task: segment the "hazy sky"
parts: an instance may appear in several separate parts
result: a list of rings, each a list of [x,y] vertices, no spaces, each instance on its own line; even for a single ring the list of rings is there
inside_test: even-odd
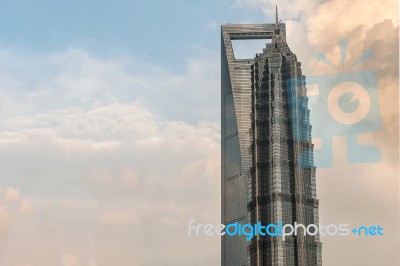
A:
[[[171,1],[21,1],[0,1],[0,265],[70,266],[77,265],[91,266],[220,265],[220,246],[218,237],[187,237],[187,222],[192,219],[205,223],[220,223],[220,23],[274,22],[274,1],[257,0]],[[348,164],[345,159],[346,143],[344,136],[334,137],[334,162],[332,168],[318,170],[317,175],[320,218],[323,223],[380,224],[386,229],[383,238],[323,237],[323,265],[397,265],[399,245],[398,118],[398,7],[396,1],[351,1],[339,0],[317,1],[279,1],[280,16],[287,26],[287,39],[307,75],[331,75],[339,71],[317,61],[315,55],[319,50],[335,63],[340,63],[339,39],[345,38],[349,41],[346,62],[353,62],[369,48],[374,55],[354,70],[373,69],[377,76],[382,125],[380,131],[363,134],[360,140],[376,145],[382,153],[382,160],[376,164]],[[251,48],[238,46],[244,52]]]

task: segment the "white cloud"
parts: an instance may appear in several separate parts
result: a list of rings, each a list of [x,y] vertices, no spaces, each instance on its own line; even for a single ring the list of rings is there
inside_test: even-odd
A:
[[[282,19],[283,22],[289,20],[297,19],[303,15],[307,15],[313,12],[318,6],[321,1],[317,0],[310,0],[306,1],[302,0],[291,0],[279,1],[279,2],[271,0],[236,0],[232,7],[233,8],[251,7],[254,8],[259,9],[270,18],[275,18],[275,8],[277,4],[278,10],[279,19]],[[274,19],[271,23],[275,23]]]
[[[3,191],[4,199],[6,203],[14,203],[18,202],[20,197],[19,195],[19,191],[15,189],[8,187],[7,187],[3,189]]]
[[[18,199],[18,211],[0,203],[0,264],[5,265],[89,265],[130,265],[219,265],[219,238],[188,238],[186,230],[188,221],[193,218],[200,222],[218,223],[220,214],[219,163],[219,112],[219,57],[215,54],[205,58],[190,58],[183,73],[173,73],[167,69],[129,58],[100,59],[81,49],[70,49],[56,54],[35,56],[7,50],[0,51],[0,158],[2,164],[2,176],[6,177],[8,186],[23,195],[10,194],[8,202]],[[335,29],[331,35],[325,29],[333,23],[326,6],[319,5],[317,1],[285,1],[279,4],[282,19],[291,18],[287,23],[289,44],[308,69],[315,69],[312,63],[315,49],[323,49],[330,56],[337,52],[333,47],[340,32]],[[371,175],[358,191],[370,191],[375,202],[371,207],[375,212],[380,205],[394,199],[392,189],[396,183],[391,175],[385,172],[385,181],[375,185],[373,175],[381,173],[375,168],[370,172],[358,170],[361,175]],[[355,36],[353,47],[363,44],[361,36],[369,36],[372,44],[377,45],[372,38],[387,27],[383,25],[374,29],[376,23],[381,22],[385,7],[379,7],[378,18],[366,23],[364,17],[355,19],[351,27]],[[342,179],[319,188],[321,204],[333,209],[338,206],[327,205],[338,196],[328,189],[341,189],[346,183]],[[236,6],[245,5],[259,7],[272,18],[275,2],[255,0],[238,0]],[[322,218],[331,218],[341,210],[344,218],[351,210],[347,208],[321,214]],[[345,193],[344,198],[366,204],[369,200]],[[354,221],[371,217],[365,212],[350,214]],[[358,33],[357,23],[365,23],[371,31]],[[385,59],[381,73],[394,67]],[[326,244],[336,248],[348,246],[333,241]],[[334,248],[323,253],[332,259],[336,253]],[[392,167],[385,160],[386,171],[397,170],[398,164]],[[311,43],[291,41],[307,36]],[[382,81],[394,89],[392,77]],[[324,35],[328,37],[319,41],[312,36]],[[348,254],[357,265],[357,255]],[[378,191],[390,191],[383,197]],[[352,183],[347,185],[353,189],[357,180]],[[329,1],[333,5],[345,2]],[[389,217],[388,226],[394,228]],[[378,58],[388,58],[385,53]]]
[[[7,236],[8,234],[9,227],[11,222],[11,218],[10,213],[3,207],[5,206],[0,205],[0,246],[2,246],[3,242]]]
[[[189,61],[185,75],[173,75],[162,69],[154,68],[154,78],[145,79],[145,74],[129,72],[123,62],[99,60],[81,50],[71,49],[65,53],[44,57],[44,62],[34,58],[39,68],[54,67],[49,73],[41,73],[29,80],[26,76],[15,82],[15,90],[1,89],[3,115],[0,125],[0,158],[4,165],[2,172],[8,179],[9,186],[19,190],[8,190],[9,201],[18,199],[18,210],[10,212],[6,207],[0,214],[3,219],[0,225],[1,234],[8,237],[3,242],[6,248],[0,251],[0,264],[33,265],[122,265],[179,265],[198,264],[217,265],[219,260],[219,242],[217,238],[192,239],[187,236],[187,221],[193,218],[206,222],[219,222],[219,125],[206,120],[186,122],[176,119],[171,120],[149,108],[149,99],[157,101],[177,99],[166,107],[193,114],[199,111],[195,108],[187,109],[194,102],[218,93],[213,80],[218,74],[209,75],[218,64],[201,59]],[[5,83],[9,83],[22,73],[15,73],[10,70],[9,74],[0,78]],[[7,60],[18,61],[11,64],[25,66],[14,53]],[[207,245],[207,256],[194,252]],[[24,191],[23,196],[17,196],[16,191]],[[201,108],[211,108],[206,102]],[[15,102],[19,108],[10,108]],[[103,99],[102,104],[93,101]],[[114,97],[105,97],[108,92]],[[129,92],[132,87],[136,93]]]
[[[101,215],[100,218],[100,222],[106,224],[116,225],[125,224],[130,224],[135,222],[138,218],[134,212],[132,211],[134,210],[126,209],[120,209],[118,210],[104,210]]]
[[[62,265],[65,266],[77,266],[82,265],[78,257],[72,254],[70,254],[66,253],[62,255]]]
[[[218,108],[218,95],[219,61],[216,53],[204,58],[191,58],[187,61],[185,70],[181,73],[172,73],[167,69],[128,57],[124,58],[100,59],[81,49],[72,48],[62,52],[48,55],[34,56],[23,54],[16,51],[4,50],[0,52],[0,113],[3,118],[19,115],[38,113],[75,107],[88,108],[104,106],[114,103],[129,103],[136,100],[146,101],[147,106],[159,113],[163,113],[166,117],[194,122],[200,119],[217,119],[215,112]],[[192,108],[195,104],[199,108]]]
[[[219,242],[217,238],[192,239],[187,236],[187,223],[192,217],[200,221],[219,223],[219,129],[215,123],[201,122],[194,126],[181,122],[164,120],[152,114],[145,106],[137,102],[129,105],[114,104],[85,112],[77,109],[69,112],[61,111],[17,118],[17,123],[12,119],[4,121],[3,127],[10,129],[2,133],[1,157],[7,155],[13,163],[5,170],[14,174],[14,181],[20,184],[27,193],[34,195],[27,206],[29,213],[24,216],[23,222],[16,216],[9,235],[8,249],[3,252],[4,264],[22,252],[33,262],[38,262],[47,251],[55,254],[44,265],[52,265],[57,259],[56,255],[73,246],[83,254],[76,255],[83,261],[95,260],[98,265],[153,265],[158,262],[174,265],[187,265],[195,262],[210,265],[217,265],[218,259]],[[36,168],[42,169],[28,178],[40,184],[36,186],[26,181],[24,173]],[[208,247],[208,255],[201,256],[193,252],[204,245]],[[71,242],[74,235],[79,235],[80,243]],[[22,153],[28,159],[22,163],[18,161]],[[78,191],[82,191],[79,197],[72,201]],[[62,245],[48,246],[61,241]],[[80,125],[73,128],[73,121]],[[175,240],[173,246],[170,242],[171,238]],[[18,151],[10,156],[12,150]],[[182,255],[181,250],[187,251]]]
[[[19,209],[20,212],[25,213],[30,211],[31,209],[31,204],[29,199],[27,198],[22,198],[20,202]]]
[[[398,3],[394,1],[352,1],[340,0],[318,1],[294,0],[296,1],[280,1],[278,5],[280,16],[286,24],[288,44],[301,62],[303,71],[307,76],[333,74],[338,71],[315,60],[316,51],[321,51],[335,64],[340,63],[340,51],[337,40],[344,38],[348,40],[346,63],[347,67],[370,48],[374,55],[357,68],[339,70],[345,72],[369,69],[376,71],[380,101],[380,109],[383,124],[381,131],[364,134],[360,136],[362,143],[373,145],[379,148],[382,154],[382,161],[378,164],[346,164],[346,140],[342,138],[333,138],[334,156],[335,163],[332,169],[318,169],[317,176],[318,188],[317,192],[320,199],[320,219],[325,223],[375,224],[379,223],[387,227],[388,233],[381,239],[360,239],[337,237],[323,237],[323,252],[322,256],[324,265],[342,265],[344,260],[350,265],[398,265],[399,258],[395,251],[399,249],[398,233],[399,191],[399,161],[398,139],[399,135],[398,68],[399,35],[398,22]],[[267,0],[236,0],[236,8],[245,6],[261,9],[268,18],[274,18],[275,2]],[[315,120],[311,122],[315,131]]]

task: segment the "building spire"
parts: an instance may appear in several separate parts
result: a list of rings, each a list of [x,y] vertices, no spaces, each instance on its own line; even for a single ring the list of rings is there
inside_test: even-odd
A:
[[[278,18],[278,9],[276,4],[276,20],[274,34],[275,36],[279,36],[280,34],[280,30],[279,23],[280,25]]]

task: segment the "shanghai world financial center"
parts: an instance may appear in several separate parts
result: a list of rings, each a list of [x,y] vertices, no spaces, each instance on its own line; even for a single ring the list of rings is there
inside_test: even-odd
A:
[[[222,224],[238,223],[242,224],[249,223],[275,224],[279,222],[286,224],[299,223],[305,225],[318,224],[318,200],[316,196],[316,182],[311,139],[311,129],[304,77],[295,54],[290,50],[286,42],[286,25],[277,21],[272,24],[226,24],[221,27],[221,161],[221,185],[222,205],[221,216]],[[307,266],[322,265],[320,236],[299,234],[284,238],[277,236],[256,236],[249,241],[243,236],[223,236],[221,244],[221,266],[228,266]],[[235,58],[232,40],[271,39],[253,58],[245,59]]]

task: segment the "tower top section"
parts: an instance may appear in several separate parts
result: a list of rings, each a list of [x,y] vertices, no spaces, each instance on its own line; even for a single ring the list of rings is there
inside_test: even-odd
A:
[[[276,4],[276,19],[275,24],[274,35],[272,39],[272,42],[276,44],[276,43],[280,43],[285,42],[285,40],[284,36],[281,36],[281,24],[278,18],[278,9]]]

